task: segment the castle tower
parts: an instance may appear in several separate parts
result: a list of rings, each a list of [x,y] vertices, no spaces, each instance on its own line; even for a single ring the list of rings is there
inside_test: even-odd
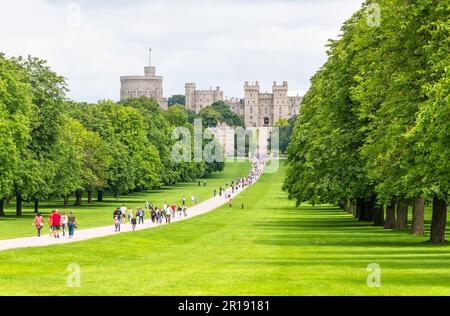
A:
[[[156,68],[151,66],[151,63],[146,67],[144,67],[144,76],[121,76],[120,79],[121,83],[120,98],[122,100],[129,98],[138,98],[143,96],[155,99],[163,109],[167,108],[167,100],[163,96],[163,76],[156,76]]]
[[[247,80],[244,85],[245,99],[244,109],[245,123],[246,127],[257,127],[259,124],[260,115],[259,110],[259,97],[260,89],[258,81],[254,84],[250,84]]]
[[[275,81],[272,87],[273,97],[273,120],[272,124],[274,124],[281,118],[286,118],[290,116],[290,105],[288,95],[288,84],[285,80],[282,85],[278,85]]]
[[[186,83],[185,86],[185,88],[186,108],[197,112],[197,110],[195,107],[195,96],[196,84],[194,83]]]

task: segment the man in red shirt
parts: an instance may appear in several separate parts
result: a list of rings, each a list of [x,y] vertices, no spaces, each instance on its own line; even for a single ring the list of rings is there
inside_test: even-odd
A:
[[[55,238],[59,238],[59,233],[61,225],[61,216],[58,210],[54,210],[53,212],[52,219],[53,230],[53,234]]]

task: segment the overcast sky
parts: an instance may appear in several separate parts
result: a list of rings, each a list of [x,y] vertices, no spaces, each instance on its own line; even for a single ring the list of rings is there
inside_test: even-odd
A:
[[[329,38],[337,38],[342,23],[361,7],[363,0],[147,0],[130,1],[126,0],[69,1],[59,0],[0,0],[0,51],[9,56],[30,54],[47,60],[53,69],[67,78],[71,91],[68,96],[77,101],[95,102],[101,99],[118,100],[120,89],[120,75],[143,74],[143,67],[148,64],[148,48],[153,48],[152,64],[157,67],[157,74],[164,76],[164,93],[166,97],[179,93],[184,94],[184,83],[196,81],[198,89],[208,89],[212,86],[221,86],[226,97],[243,97],[243,81],[259,81],[263,91],[270,91],[273,81],[288,81],[290,93],[305,92],[309,86],[309,79],[325,61],[325,46]]]

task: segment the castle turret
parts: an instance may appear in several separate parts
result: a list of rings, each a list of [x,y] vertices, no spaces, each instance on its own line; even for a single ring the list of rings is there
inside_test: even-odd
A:
[[[185,87],[186,108],[191,110],[196,111],[195,106],[195,96],[196,84],[194,83],[187,83],[186,82]]]
[[[260,89],[258,81],[250,84],[247,80],[244,85],[245,97],[245,106],[244,110],[245,120],[246,127],[255,127],[259,125],[259,99]]]
[[[290,116],[290,105],[288,95],[288,84],[285,80],[282,85],[277,85],[277,82],[274,82],[273,87],[272,86],[274,108],[273,115],[273,122],[276,123],[280,118],[284,118]]]

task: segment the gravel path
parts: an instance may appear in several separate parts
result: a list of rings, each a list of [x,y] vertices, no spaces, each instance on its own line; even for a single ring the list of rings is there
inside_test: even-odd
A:
[[[120,234],[114,231],[114,225],[112,224],[109,226],[93,228],[88,229],[76,230],[74,238],[69,239],[67,231],[64,238],[60,233],[60,238],[56,239],[47,235],[43,235],[40,237],[29,237],[13,239],[0,240],[0,251],[11,249],[33,247],[40,247],[77,242],[96,238]],[[229,200],[218,196],[188,208],[186,217],[172,219],[172,223],[188,219],[207,213],[216,209],[223,205],[228,203]],[[145,224],[137,225],[136,227],[136,231],[157,227],[168,224],[157,225],[151,222],[149,214],[149,211],[146,212]],[[130,223],[121,225],[121,233],[130,232],[132,231],[132,227]],[[232,194],[232,198],[238,195],[249,187],[247,187]],[[257,178],[253,183],[253,184],[257,182]],[[228,193],[231,193],[231,189],[229,189]],[[111,217],[111,222],[114,220]]]

